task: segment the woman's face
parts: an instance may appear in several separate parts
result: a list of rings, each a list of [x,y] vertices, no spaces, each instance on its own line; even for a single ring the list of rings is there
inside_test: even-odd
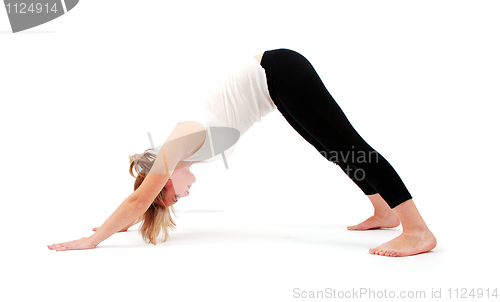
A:
[[[196,178],[192,172],[190,171],[190,167],[193,162],[179,162],[166,185],[167,191],[172,193],[167,194],[167,198],[166,205],[169,206],[175,204],[178,198],[189,196],[189,190],[192,185],[196,180]]]

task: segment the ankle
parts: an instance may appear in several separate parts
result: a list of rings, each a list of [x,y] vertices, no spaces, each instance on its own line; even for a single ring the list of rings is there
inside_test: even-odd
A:
[[[408,234],[421,234],[426,233],[430,231],[425,223],[423,224],[408,224],[402,223],[403,233]]]
[[[373,216],[381,218],[388,218],[397,217],[397,216],[392,210],[382,209],[384,210],[379,210],[375,209],[374,214]]]

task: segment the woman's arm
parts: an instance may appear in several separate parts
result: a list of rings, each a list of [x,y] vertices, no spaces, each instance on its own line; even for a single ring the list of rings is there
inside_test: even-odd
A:
[[[142,218],[138,218],[137,220],[131,223],[125,227],[118,231],[119,232],[124,232],[128,231],[129,228],[138,223],[142,221],[144,219]],[[100,227],[95,227],[91,229],[94,231],[98,231],[96,230]]]
[[[142,221],[144,219],[142,218],[138,218],[137,220],[128,225],[124,228],[119,231],[120,232],[126,232],[129,228]]]
[[[151,204],[156,196],[161,190],[167,181],[173,170],[167,169],[171,173],[157,174],[148,174],[139,188],[126,198],[107,220],[96,231],[92,236],[83,238],[76,240],[47,246],[49,249],[59,251],[87,249],[93,249],[101,242],[120,230],[143,215]],[[176,160],[173,159],[169,161],[175,164]],[[160,161],[156,159],[154,166]]]
[[[174,129],[167,140],[163,145],[151,169],[141,185],[124,201],[112,215],[91,237],[91,242],[96,245],[109,237],[124,227],[138,219],[149,207],[165,185],[178,163],[194,153],[193,151],[199,149],[204,142],[205,138],[205,132],[200,130],[200,124],[196,123],[187,122],[178,124]]]
[[[50,245],[47,248],[54,250],[90,249],[95,248],[98,244],[123,228],[137,220],[140,216],[144,214],[161,190],[165,185],[179,162],[192,154],[201,147],[205,139],[205,132],[201,131],[198,125],[191,123],[181,123],[176,126],[165,143],[163,145],[149,173],[145,178],[141,186],[125,199],[115,211],[92,236],[73,241]]]
[[[128,225],[124,228],[119,231],[120,232],[126,232],[128,229],[136,224],[137,224],[142,221],[143,221],[143,219],[145,218],[141,217],[139,218],[135,221]]]
[[[138,219],[141,215],[145,213],[151,203],[145,202],[141,202],[141,197],[133,193],[137,192],[135,190],[130,196],[126,198],[109,218],[96,231],[90,238],[90,242],[95,246],[112,235],[125,227],[132,222]],[[166,176],[157,179],[160,183]]]

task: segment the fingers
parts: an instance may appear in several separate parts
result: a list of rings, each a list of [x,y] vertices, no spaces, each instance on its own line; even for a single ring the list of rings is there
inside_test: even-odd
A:
[[[54,244],[46,246],[51,250],[60,251],[68,250],[67,249],[66,243],[57,243],[59,244]]]
[[[69,249],[65,246],[61,246],[61,247],[55,249],[55,251],[65,251]]]
[[[63,242],[65,243],[60,243],[49,245],[48,246],[49,249],[57,251],[65,251],[69,249],[71,249],[71,243],[73,242]]]
[[[96,247],[91,245],[85,240],[88,239],[84,237],[84,238],[77,240],[49,245],[47,246],[50,250],[61,251],[73,250],[80,249],[85,249],[92,248]]]

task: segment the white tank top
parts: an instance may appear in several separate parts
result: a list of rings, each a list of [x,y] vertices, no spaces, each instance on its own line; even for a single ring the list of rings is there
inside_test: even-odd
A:
[[[210,162],[222,158],[222,151],[227,158],[233,152],[237,141],[254,123],[260,122],[262,117],[273,111],[276,107],[269,94],[265,71],[254,57],[250,57],[236,69],[229,73],[213,92],[204,98],[200,107],[195,110],[186,121],[196,121],[204,126],[206,133],[206,139],[200,149],[185,161]]]

